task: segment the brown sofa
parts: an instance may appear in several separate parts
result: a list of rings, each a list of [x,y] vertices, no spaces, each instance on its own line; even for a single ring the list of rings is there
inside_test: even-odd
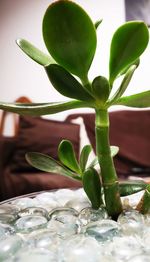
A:
[[[118,175],[121,178],[126,178],[131,175],[136,176],[150,176],[150,110],[121,110],[119,111],[114,111],[109,113],[110,119],[110,144],[113,145],[119,146],[119,153],[114,159],[115,164]],[[83,118],[87,133],[95,152],[96,151],[95,140],[95,131],[94,127],[95,119],[95,114],[73,114],[67,117],[67,121],[72,121],[70,120],[75,119],[79,116]]]
[[[17,133],[14,137],[6,137],[1,135],[0,140],[0,152],[1,156],[0,160],[0,200],[2,200],[21,195],[42,190],[71,187],[80,187],[81,184],[68,178],[57,175],[40,172],[29,165],[25,160],[24,156],[26,152],[33,151],[45,153],[50,155],[56,159],[58,159],[57,152],[57,147],[60,141],[65,138],[71,140],[74,146],[77,158],[79,157],[80,141],[80,125],[71,123],[72,120],[82,116],[88,137],[95,151],[95,132],[94,128],[95,114],[71,114],[62,122],[44,119],[37,117],[21,116],[19,119],[19,127]],[[120,179],[133,175],[146,176],[150,175],[150,110],[138,111],[131,111],[123,110],[123,111],[110,112],[110,139],[111,145],[118,145],[120,148],[119,154],[114,159],[116,168]]]
[[[79,133],[80,128],[79,125],[64,121],[57,121],[49,120],[38,117],[21,116],[19,119],[19,124],[16,135],[12,137],[7,137],[1,134],[0,139],[0,201],[6,199],[20,195],[43,190],[60,188],[73,187],[78,187],[82,185],[78,182],[70,179],[66,177],[61,176],[58,174],[51,174],[42,172],[32,167],[26,162],[25,157],[25,153],[33,151],[51,155],[54,159],[58,160],[57,151],[58,145],[62,139],[69,139],[73,144],[76,153],[77,159],[79,156],[79,148],[80,144]]]

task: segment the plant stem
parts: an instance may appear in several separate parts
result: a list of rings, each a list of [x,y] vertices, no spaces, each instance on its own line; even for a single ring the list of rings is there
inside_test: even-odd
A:
[[[111,152],[109,140],[109,117],[107,109],[103,109],[101,110],[96,110],[96,126],[95,124],[96,132],[96,148],[98,159],[100,166],[101,170],[102,182],[104,190],[105,202],[108,213],[115,220],[122,211],[122,207],[119,190],[118,180],[114,165],[113,160],[111,156]]]

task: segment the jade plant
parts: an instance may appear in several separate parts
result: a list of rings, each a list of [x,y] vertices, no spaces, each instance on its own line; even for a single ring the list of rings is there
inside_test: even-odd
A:
[[[86,193],[91,202],[93,208],[97,209],[104,203],[109,214],[112,218],[116,219],[123,209],[120,196],[124,195],[128,195],[144,189],[145,193],[138,207],[143,213],[149,212],[150,200],[150,187],[143,182],[129,182],[119,183],[113,160],[119,149],[117,146],[110,146],[109,137],[109,116],[108,109],[114,105],[121,105],[129,107],[140,108],[150,107],[150,91],[147,91],[129,96],[124,96],[124,93],[128,86],[133,75],[140,63],[140,57],[148,45],[149,37],[149,32],[147,27],[143,21],[133,21],[127,22],[118,28],[114,34],[110,45],[109,74],[108,78],[100,74],[90,81],[88,75],[95,54],[97,43],[97,31],[101,24],[101,20],[94,24],[86,12],[80,6],[73,2],[65,0],[60,0],[51,4],[46,11],[43,20],[43,36],[49,55],[44,53],[27,41],[23,39],[18,39],[17,44],[27,55],[42,66],[46,72],[49,79],[55,89],[61,94],[69,98],[67,102],[19,104],[21,103],[0,103],[0,108],[4,110],[14,112],[19,114],[37,116],[58,113],[66,110],[78,108],[92,108],[95,112],[96,158],[89,164],[87,164],[89,155],[91,151],[91,145],[86,145],[82,150],[79,159],[77,159],[71,142],[67,140],[63,140],[58,147],[59,162],[53,159],[48,155],[34,152],[29,152],[26,156],[27,161],[33,166],[41,170],[66,176],[81,182]],[[117,78],[120,78],[121,83],[114,93],[114,83]],[[94,164],[99,163],[99,168],[97,171]]]

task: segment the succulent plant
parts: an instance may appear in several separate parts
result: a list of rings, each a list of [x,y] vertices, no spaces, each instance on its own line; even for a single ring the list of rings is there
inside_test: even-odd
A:
[[[93,162],[87,165],[87,161],[91,150],[91,146],[87,145],[83,148],[79,160],[76,158],[73,147],[70,141],[64,140],[59,144],[58,151],[59,161],[54,160],[49,156],[34,152],[29,152],[26,156],[27,161],[32,165],[37,168],[44,171],[56,173],[81,181],[84,189],[92,204],[93,208],[98,209],[104,202],[109,215],[115,219],[122,211],[122,205],[120,196],[130,194],[146,189],[140,209],[142,212],[147,212],[150,202],[149,189],[144,182],[131,182],[119,183],[115,167],[113,161],[113,157],[117,154],[119,150],[117,146],[110,146],[109,137],[109,116],[108,109],[114,105],[121,105],[129,107],[140,108],[150,107],[150,91],[147,91],[129,96],[124,96],[124,93],[128,86],[134,73],[139,65],[141,56],[148,44],[149,38],[149,32],[147,27],[143,21],[131,21],[125,23],[117,29],[112,38],[110,47],[109,70],[109,75],[108,79],[104,76],[100,75],[96,76],[91,82],[88,78],[88,74],[95,54],[97,43],[97,29],[101,24],[101,20],[94,24],[89,16],[80,6],[73,2],[65,0],[60,0],[51,4],[46,11],[43,20],[43,36],[45,44],[50,55],[45,54],[26,40],[22,39],[17,40],[18,46],[30,57],[38,63],[43,66],[52,85],[59,93],[71,99],[65,102],[22,104],[0,103],[0,108],[4,110],[14,112],[20,114],[37,116],[58,113],[66,110],[85,107],[92,108],[95,112],[95,131],[97,156]],[[116,92],[112,92],[115,80],[121,76],[122,81]],[[97,161],[100,167],[98,171],[94,168]]]

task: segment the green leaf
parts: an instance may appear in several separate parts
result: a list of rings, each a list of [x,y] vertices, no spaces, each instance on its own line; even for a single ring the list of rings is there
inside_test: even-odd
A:
[[[143,108],[150,107],[150,91],[147,91],[140,93],[129,96],[119,98],[117,101],[115,101],[114,105],[122,105],[130,107]]]
[[[117,30],[114,34],[112,39],[110,51],[110,60],[109,64],[110,78],[110,84],[112,85],[115,79],[119,74],[136,60],[144,51],[148,43],[149,39],[149,32],[147,27],[144,22],[140,21],[132,21],[124,24],[120,27]]]
[[[26,54],[31,58],[38,63],[43,66],[45,66],[51,63],[52,63],[56,62],[48,55],[44,53],[29,42],[27,40],[23,39],[17,39],[16,42],[17,44],[24,52]]]
[[[79,6],[75,3],[70,1],[57,1],[49,6],[44,16],[43,23],[43,37],[47,48],[50,53],[57,63],[64,67],[68,71],[78,76],[82,79],[86,77],[94,56],[96,48],[96,31],[94,25],[89,17],[85,11]]]
[[[100,24],[102,23],[103,19],[96,21],[95,24],[95,29],[97,30]]]
[[[116,92],[113,96],[108,103],[109,105],[113,105],[111,104],[115,103],[116,100],[121,97],[127,88],[130,82],[135,71],[137,67],[134,65],[132,65],[128,70],[126,73],[120,86]]]
[[[113,157],[117,155],[119,151],[119,147],[115,146],[112,146],[110,147],[111,151],[111,157]]]
[[[38,116],[42,115],[53,114],[64,111],[77,108],[90,107],[90,103],[88,101],[88,103],[80,101],[75,100],[73,101],[66,102],[48,103],[12,103],[0,102],[0,109],[10,112],[19,113],[17,114],[26,115]],[[92,108],[92,105],[91,106]]]
[[[98,101],[100,105],[104,105],[107,100],[109,96],[109,91],[110,89],[108,80],[104,77],[103,76],[99,76],[97,77],[93,80],[92,87],[92,92],[94,96]]]
[[[80,167],[83,173],[85,171],[86,165],[89,157],[89,153],[90,154],[92,149],[91,145],[85,145],[82,150],[81,152],[80,159]]]
[[[45,68],[45,69],[49,78],[49,79],[56,90],[63,95],[68,97],[76,99],[85,101],[89,101],[93,100],[92,96],[88,93],[80,83],[66,70],[62,67],[56,64],[52,64],[46,67]]]
[[[92,204],[92,208],[97,209],[98,209],[103,202],[102,203],[101,194],[101,184],[99,176],[97,172],[94,168],[90,168],[84,172],[82,180],[83,184],[84,191],[85,191],[88,197]]]
[[[141,199],[139,203],[136,208],[137,210],[143,214],[150,214],[150,185],[149,183],[146,187],[144,194]]]
[[[26,154],[26,159],[29,164],[34,167],[40,170],[45,172],[56,173],[64,176],[68,176],[72,178],[80,180],[81,179],[69,170],[61,165],[55,160],[49,156],[47,155],[42,154],[37,152],[30,152]]]
[[[125,196],[133,194],[139,192],[143,190],[145,190],[145,189],[147,185],[143,180],[139,181],[141,180],[136,180],[134,181],[128,181],[120,182],[119,184],[119,188],[120,194],[121,196]]]
[[[96,156],[89,165],[88,168],[92,168],[96,166],[99,162],[98,161],[98,157]]]
[[[59,143],[58,151],[58,155],[61,162],[70,169],[74,171],[79,174],[81,173],[80,167],[77,161],[73,147],[72,143],[70,141],[66,140],[62,140],[60,144]]]
[[[136,69],[140,64],[140,58],[137,59],[131,64],[124,69],[118,76],[118,77],[122,75],[126,74],[130,67],[134,65],[136,66]]]

